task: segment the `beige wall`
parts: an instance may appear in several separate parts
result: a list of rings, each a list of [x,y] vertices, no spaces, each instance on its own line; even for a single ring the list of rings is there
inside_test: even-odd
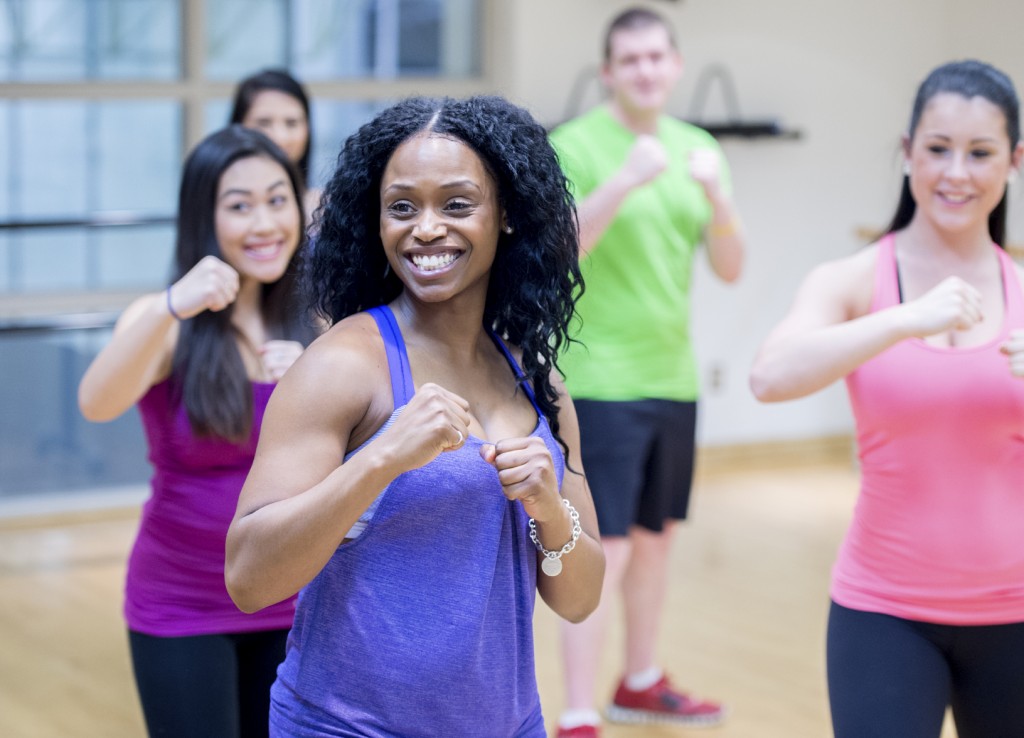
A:
[[[699,434],[703,445],[717,445],[846,433],[852,426],[843,387],[839,384],[811,398],[775,406],[759,405],[747,391],[746,376],[758,343],[786,309],[798,281],[817,262],[849,253],[862,244],[854,234],[858,227],[883,227],[892,213],[899,180],[898,146],[915,88],[930,68],[947,59],[973,56],[998,63],[1024,87],[1024,45],[1020,42],[1024,8],[1017,0],[978,0],[969,4],[942,0],[861,0],[855,3],[836,0],[683,0],[646,3],[673,20],[687,64],[686,75],[670,112],[687,117],[697,75],[709,64],[725,64],[733,78],[744,118],[774,118],[804,134],[800,140],[722,140],[733,174],[736,199],[751,238],[748,270],[739,284],[726,288],[714,282],[701,258],[696,276],[694,326],[706,386]],[[516,0],[500,3],[502,45],[515,63],[501,65],[503,92],[531,109],[546,124],[562,121],[575,80],[599,62],[600,37],[609,18],[631,3],[612,0]],[[704,112],[709,119],[726,115],[721,89],[714,89]],[[588,86],[584,106],[597,102],[601,93],[595,84]],[[1013,198],[1014,225],[1022,208],[1019,193]],[[1024,224],[1017,225],[1015,241],[1024,239]],[[721,377],[720,387],[709,386],[712,373]],[[1007,30],[993,43],[994,27]]]
[[[977,58],[993,63],[1011,76],[1017,87],[1018,95],[1024,96],[1024,4],[1017,0],[985,0],[977,4],[965,2],[951,3],[948,45],[949,58]],[[1024,245],[1024,186],[1018,178],[1018,184],[1011,188],[1009,230],[1010,241],[1016,245]]]

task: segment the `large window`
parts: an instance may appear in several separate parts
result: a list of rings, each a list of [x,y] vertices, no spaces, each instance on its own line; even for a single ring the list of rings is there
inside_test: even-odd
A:
[[[263,66],[286,66],[306,81],[349,78],[392,79],[403,77],[469,78],[482,76],[481,35],[481,0],[0,0],[0,80],[26,82],[89,80],[176,80],[199,48],[203,58],[201,74],[206,78],[233,81]],[[183,26],[187,32],[202,27],[205,38],[188,38],[186,60],[181,44]],[[191,23],[183,21],[189,11],[200,15]]]
[[[385,105],[405,94],[467,94],[489,89],[482,42],[485,10],[494,0],[0,0],[0,385],[10,389],[0,429],[0,496],[97,487],[144,481],[140,467],[114,458],[126,450],[121,433],[141,439],[133,413],[115,426],[93,426],[78,419],[73,394],[81,371],[102,342],[107,325],[68,330],[76,319],[61,320],[57,313],[115,314],[134,295],[163,286],[170,272],[179,171],[186,152],[205,135],[227,122],[230,98],[237,80],[266,67],[285,67],[306,84],[312,99],[313,156],[310,174],[318,185],[329,175],[343,138]]]
[[[9,226],[0,232],[0,291],[15,293],[44,293],[49,291],[121,289],[158,284],[166,277],[173,228],[168,223],[121,228],[80,225],[114,213],[142,219],[157,216],[171,217],[180,160],[181,128],[180,105],[174,101],[149,99],[98,101],[67,99],[26,99],[0,102],[0,221]]]
[[[181,13],[179,0],[3,0],[0,4],[3,16],[0,20],[0,80],[34,82],[109,79],[176,79],[180,68]]]
[[[54,291],[153,288],[167,278],[178,172],[185,152],[205,134],[226,123],[230,95],[238,79],[266,67],[287,67],[311,89],[313,103],[314,154],[311,170],[317,184],[327,177],[343,138],[393,98],[411,91],[445,93],[451,83],[482,87],[482,0],[0,0],[0,295]]]
[[[209,34],[207,74],[215,78],[235,79],[269,60],[288,65],[303,79],[434,77],[465,78],[480,75],[479,12],[477,0],[223,0],[207,5]],[[277,25],[285,32],[267,37],[260,33]],[[252,37],[267,38],[264,48],[249,42]]]

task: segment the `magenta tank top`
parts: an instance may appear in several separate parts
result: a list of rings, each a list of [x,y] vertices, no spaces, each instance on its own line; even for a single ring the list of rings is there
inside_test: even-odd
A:
[[[294,613],[294,597],[253,614],[242,613],[229,598],[224,581],[226,532],[235,512],[239,495],[253,459],[263,415],[274,384],[253,383],[253,424],[249,440],[241,445],[218,439],[194,437],[183,405],[175,400],[170,379],[153,386],[138,403],[154,473],[151,482],[151,495],[143,507],[139,531],[128,562],[125,614],[129,629],[155,636],[183,636],[290,628]]]
[[[903,341],[865,363],[846,378],[856,422],[862,483],[853,518],[833,571],[832,598],[841,606],[917,620],[958,625],[998,624],[1024,621],[1024,379],[1012,377],[1007,359],[998,349],[1011,330],[1024,328],[1024,304],[1016,269],[1005,252],[994,245],[1003,273],[1004,315],[987,317],[1002,323],[998,336],[985,344],[961,348],[935,347],[918,338]],[[872,313],[900,304],[893,239],[890,235],[879,243]]]

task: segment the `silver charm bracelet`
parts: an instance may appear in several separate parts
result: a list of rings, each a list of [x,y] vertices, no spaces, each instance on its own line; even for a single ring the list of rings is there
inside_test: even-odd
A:
[[[553,551],[545,549],[537,536],[536,525],[534,519],[529,519],[529,536],[535,546],[544,556],[541,568],[544,574],[551,577],[557,576],[561,573],[563,566],[560,560],[563,555],[567,554],[573,550],[582,531],[579,521],[579,516],[578,512],[567,499],[563,498],[564,505],[568,508],[573,524],[571,539],[560,549]]]

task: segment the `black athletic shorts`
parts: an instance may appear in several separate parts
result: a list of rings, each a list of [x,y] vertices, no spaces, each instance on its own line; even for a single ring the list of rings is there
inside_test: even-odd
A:
[[[581,434],[581,454],[585,472],[594,501],[602,536],[626,536],[633,524],[655,532],[663,531],[665,520],[681,520],[687,517],[694,467],[697,403],[654,399],[631,401],[602,401],[581,399],[574,401]]]

